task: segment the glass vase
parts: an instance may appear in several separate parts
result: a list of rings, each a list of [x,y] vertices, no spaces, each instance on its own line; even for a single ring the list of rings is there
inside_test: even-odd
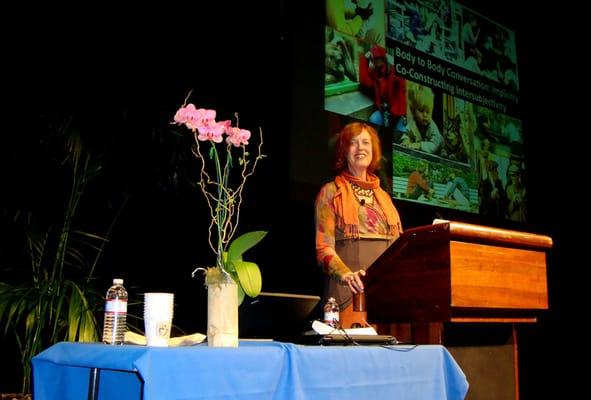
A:
[[[218,267],[208,269],[206,277],[208,303],[207,316],[207,342],[209,347],[238,347],[238,290],[236,282],[226,273]]]

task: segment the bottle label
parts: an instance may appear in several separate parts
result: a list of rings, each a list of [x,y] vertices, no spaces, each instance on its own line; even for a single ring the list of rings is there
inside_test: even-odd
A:
[[[105,311],[105,312],[114,313],[126,313],[127,311],[127,301],[125,300],[111,300],[106,302]]]
[[[327,324],[332,324],[334,320],[339,321],[339,313],[337,312],[325,312],[324,315],[324,319]]]

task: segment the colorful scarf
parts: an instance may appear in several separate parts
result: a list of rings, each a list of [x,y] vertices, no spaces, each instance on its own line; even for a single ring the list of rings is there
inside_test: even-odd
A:
[[[399,228],[399,216],[394,206],[390,196],[380,186],[380,181],[378,177],[372,174],[367,174],[367,180],[362,180],[352,175],[348,172],[344,171],[334,179],[337,187],[337,191],[334,197],[333,202],[337,217],[337,226],[344,231],[345,237],[350,238],[359,238],[359,208],[357,200],[350,183],[354,183],[363,189],[372,189],[374,192],[374,196],[385,215],[388,223],[389,231],[390,235],[396,235]]]

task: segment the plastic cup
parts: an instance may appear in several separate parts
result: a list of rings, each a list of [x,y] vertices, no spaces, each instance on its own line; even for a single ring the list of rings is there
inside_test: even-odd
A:
[[[148,346],[167,347],[169,342],[173,317],[174,301],[174,293],[151,292],[144,294],[144,320],[146,341]]]

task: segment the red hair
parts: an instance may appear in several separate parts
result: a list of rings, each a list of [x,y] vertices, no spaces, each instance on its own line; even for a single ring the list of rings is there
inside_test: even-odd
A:
[[[380,140],[377,132],[374,127],[366,123],[360,122],[351,122],[343,127],[336,140],[335,147],[335,153],[334,168],[338,173],[348,168],[347,158],[351,142],[353,138],[361,134],[364,129],[370,134],[372,149],[372,159],[367,169],[367,173],[373,173],[379,166],[382,155]]]

